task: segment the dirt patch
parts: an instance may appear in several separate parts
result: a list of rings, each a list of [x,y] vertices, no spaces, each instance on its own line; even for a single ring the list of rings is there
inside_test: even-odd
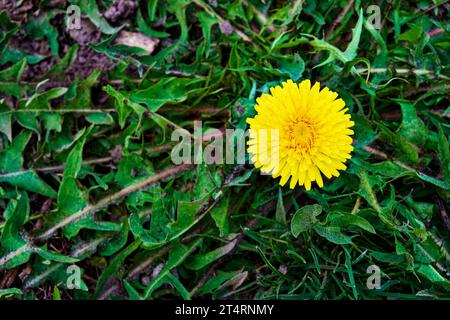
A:
[[[104,17],[111,22],[119,22],[120,20],[128,18],[134,15],[138,6],[138,5],[137,1],[129,0],[116,0],[103,14]]]
[[[79,48],[75,60],[69,69],[65,73],[65,80],[69,83],[73,81],[76,77],[86,78],[96,69],[100,70],[103,74],[113,68],[115,64],[109,57],[90,48],[89,45],[98,43],[101,39],[101,32],[87,19],[81,19],[81,29],[77,30],[65,30],[64,15],[59,15],[52,20],[52,25],[58,30],[59,34],[58,41],[60,45],[60,57],[64,56],[72,45],[78,44]],[[9,44],[11,48],[22,51],[28,55],[41,55],[45,58],[36,64],[28,64],[23,76],[23,80],[32,82],[42,80],[50,69],[57,63],[57,59],[52,55],[50,47],[46,39],[32,39],[22,32],[20,32],[11,39]],[[45,85],[45,88],[52,87],[59,84],[57,82],[51,81]]]

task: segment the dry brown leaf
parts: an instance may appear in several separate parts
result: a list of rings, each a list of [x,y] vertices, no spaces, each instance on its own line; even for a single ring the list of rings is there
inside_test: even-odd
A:
[[[141,48],[145,50],[150,54],[153,52],[156,46],[159,42],[159,39],[151,38],[141,33],[130,32],[126,31],[121,31],[115,41],[116,43],[128,46],[137,47]]]

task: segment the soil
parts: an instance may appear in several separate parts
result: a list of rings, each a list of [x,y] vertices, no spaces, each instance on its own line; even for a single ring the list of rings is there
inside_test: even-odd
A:
[[[96,44],[101,41],[101,33],[88,18],[83,17],[81,20],[81,30],[67,30],[65,26],[65,17],[62,13],[54,17],[51,21],[52,26],[56,28],[59,34],[58,40],[60,48],[59,58],[54,57],[51,52],[47,39],[33,39],[26,35],[21,31],[14,35],[10,40],[9,46],[22,51],[30,55],[40,55],[46,57],[39,62],[32,65],[28,65],[23,76],[23,80],[30,82],[37,82],[45,78],[48,71],[54,66],[58,59],[62,58],[69,48],[75,44],[79,44],[79,49],[75,60],[69,69],[65,72],[65,83],[70,83],[76,78],[85,78],[91,74],[95,69],[99,70],[104,74],[115,66],[115,62],[107,56],[94,50],[89,45]],[[18,4],[16,0],[0,0],[0,11],[5,10],[11,20],[21,25],[28,24],[30,17],[35,17],[41,14],[36,1],[26,0]],[[112,23],[116,23],[129,18],[134,15],[138,6],[137,1],[125,0],[116,0],[110,8],[103,13],[105,18]],[[66,0],[54,0],[49,2],[46,6],[50,8],[58,8],[63,9],[68,5]],[[55,86],[61,84],[57,81],[51,81],[55,79],[51,79],[45,86],[46,88]]]

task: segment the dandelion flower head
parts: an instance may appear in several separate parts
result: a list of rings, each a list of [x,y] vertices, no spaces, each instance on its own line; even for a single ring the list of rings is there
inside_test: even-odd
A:
[[[263,173],[271,173],[274,178],[281,177],[279,184],[283,186],[290,179],[291,190],[297,185],[304,185],[307,190],[311,189],[312,182],[316,182],[319,187],[323,187],[322,173],[326,178],[339,177],[339,171],[347,168],[344,163],[350,158],[353,150],[352,139],[354,124],[342,99],[337,98],[338,94],[325,87],[321,90],[318,81],[312,87],[310,80],[305,80],[298,84],[289,79],[280,86],[271,87],[270,94],[264,94],[256,100],[255,109],[257,113],[254,118],[248,118],[247,122],[250,126],[250,137],[248,143],[248,151],[256,168],[260,168]],[[276,139],[273,138],[272,132],[276,132]]]

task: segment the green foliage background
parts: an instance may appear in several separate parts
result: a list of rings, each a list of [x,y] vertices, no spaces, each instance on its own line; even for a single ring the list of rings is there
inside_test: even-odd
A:
[[[81,48],[75,43],[64,53],[60,44],[63,31],[53,20],[65,10],[49,6],[47,1],[39,1],[40,15],[27,17],[26,23],[17,23],[3,10],[0,18],[0,298],[45,299],[93,299],[97,298],[142,299],[180,298],[225,299],[404,299],[449,298],[449,244],[450,221],[447,215],[450,183],[449,124],[449,17],[447,1],[278,1],[212,1],[196,0],[140,1],[134,17],[112,25],[101,15],[113,2],[88,0],[67,2],[80,6],[83,18],[92,22],[101,33],[101,41],[90,45],[96,52],[108,56],[116,65],[108,71],[95,70],[88,76],[67,77]],[[202,120],[204,128],[246,128],[245,118],[254,114],[255,98],[285,79],[318,81],[335,91],[346,101],[355,122],[355,153],[340,177],[326,182],[324,189],[280,188],[275,179],[262,175],[250,165],[216,165],[176,166],[170,161],[171,131],[181,127],[192,132],[193,120]],[[15,49],[10,42],[19,33],[48,42],[55,64],[45,72],[25,80],[26,70],[48,57]],[[114,40],[121,30],[138,32],[161,41],[151,56],[144,49],[116,44]],[[381,289],[370,290],[366,285],[371,264],[381,268]],[[378,31],[368,20],[367,7],[373,3],[381,6],[381,27]],[[68,266],[80,266],[82,280],[79,289],[70,289]]]

